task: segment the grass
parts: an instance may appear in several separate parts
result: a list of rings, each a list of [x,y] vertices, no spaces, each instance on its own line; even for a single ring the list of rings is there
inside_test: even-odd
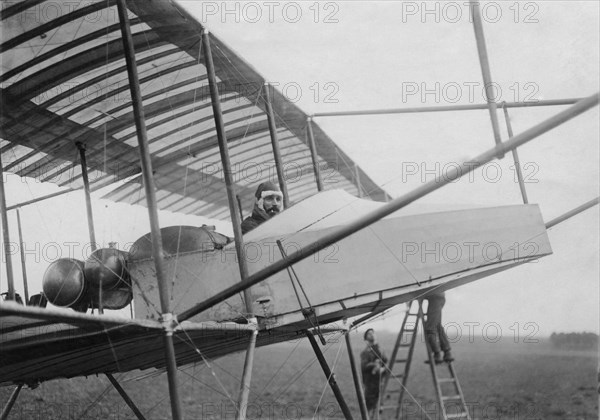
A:
[[[548,419],[598,419],[597,360],[596,352],[554,350],[546,340],[538,343],[513,343],[461,342],[454,344],[455,366],[473,419],[502,419],[519,420]],[[257,349],[248,412],[248,419],[332,419],[343,418],[342,414],[306,339]],[[101,376],[50,381],[33,390],[23,389],[9,419],[57,419],[107,420],[136,419],[105,377]],[[183,367],[179,377],[181,403],[186,419],[235,419],[234,402],[237,398],[244,355],[237,354],[204,363]],[[116,376],[148,419],[170,419],[170,408],[165,373],[157,372],[149,377],[147,372],[136,371]],[[408,386],[412,398],[404,399],[403,410],[406,419],[440,419],[440,415],[428,366],[424,364],[425,352],[422,342],[417,344]],[[335,377],[356,419],[360,418],[344,338],[329,337],[328,349],[325,354],[331,366],[335,365]],[[394,335],[381,332],[378,337],[382,348],[391,353]],[[352,340],[357,359],[364,346],[360,334],[352,334]],[[0,401],[6,402],[12,389],[4,388],[0,390]],[[97,404],[86,412],[86,408],[96,399]]]

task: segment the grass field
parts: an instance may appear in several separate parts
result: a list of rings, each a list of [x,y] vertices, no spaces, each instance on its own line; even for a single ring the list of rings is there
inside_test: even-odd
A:
[[[555,350],[544,339],[537,343],[509,342],[488,343],[484,341],[470,343],[465,341],[454,344],[455,364],[472,418],[524,420],[541,419],[598,419],[597,354],[593,352]],[[307,341],[307,339],[257,349],[248,412],[248,419],[327,419],[342,418],[341,412]],[[33,390],[23,389],[9,419],[58,419],[112,420],[136,418],[104,376],[47,382]],[[209,362],[183,367],[179,378],[182,404],[186,419],[235,419],[235,413],[232,401],[236,400],[244,355],[237,354]],[[171,418],[165,373],[137,372],[115,375],[149,420]],[[418,342],[408,386],[412,398],[406,398],[403,407],[404,419],[440,419],[429,368],[423,362],[425,358],[424,344]],[[326,355],[331,367],[335,364],[335,377],[356,419],[360,419],[344,339],[331,336]],[[379,342],[387,353],[391,353],[394,334],[380,333]],[[352,340],[357,358],[364,345],[361,336],[352,333]],[[2,404],[9,398],[10,388],[2,388],[0,392]],[[86,408],[97,399],[96,404],[86,412]]]

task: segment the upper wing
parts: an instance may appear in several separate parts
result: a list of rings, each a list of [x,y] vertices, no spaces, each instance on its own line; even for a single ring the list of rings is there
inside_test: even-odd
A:
[[[144,204],[134,118],[115,2],[111,0],[84,2],[23,0],[5,3],[2,12],[2,53],[0,143],[5,170],[75,189],[82,186],[77,144],[85,145],[92,191],[122,181],[104,197],[119,201]],[[159,207],[163,209],[224,219],[229,217],[223,178],[200,40],[202,26],[173,1],[129,2],[128,6],[139,72]],[[255,186],[275,173],[263,92],[264,78],[238,55],[211,33],[211,40],[237,192],[244,203],[252,200]],[[286,175],[293,180],[288,186],[291,202],[299,201],[316,191],[306,133],[307,115],[277,90],[272,90],[278,132]],[[344,189],[355,195],[360,185],[364,195],[382,201],[387,195],[314,123],[316,147],[323,170],[325,187]]]

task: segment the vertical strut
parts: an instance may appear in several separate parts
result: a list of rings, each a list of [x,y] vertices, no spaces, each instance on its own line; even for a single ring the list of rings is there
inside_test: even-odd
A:
[[[248,275],[247,263],[244,253],[240,214],[237,205],[235,190],[232,174],[231,164],[223,118],[221,108],[217,83],[208,30],[204,30],[202,37],[203,49],[211,98],[213,113],[221,157],[231,219],[232,221],[237,255],[240,273],[242,282]],[[248,313],[251,313],[252,306],[249,298],[250,294],[247,289],[244,293]]]
[[[309,340],[324,373],[339,405],[346,420],[352,420],[353,418],[334,377],[321,350],[318,345],[311,331],[305,329],[305,334]]]
[[[83,181],[84,183],[84,192],[85,196],[88,226],[89,236],[91,244],[91,248],[92,252],[96,250],[96,241],[93,215],[89,183],[87,161],[85,152],[86,152],[85,145],[79,142],[76,143],[80,154],[80,161]]]
[[[145,420],[145,418],[139,409],[131,399],[124,389],[121,386],[112,374],[107,373],[105,374],[114,387],[118,392],[126,403],[131,409],[135,415],[139,420]]]
[[[174,321],[170,312],[170,305],[169,290],[164,271],[164,254],[158,217],[156,197],[151,158],[148,143],[142,98],[139,83],[136,60],[131,31],[125,0],[117,0],[117,6],[122,35],[125,56],[126,62],[139,147],[143,181],[147,203],[151,229],[152,249],[152,255],[155,264],[162,315],[162,321],[165,327],[164,343],[172,416],[172,420],[182,420],[182,415],[177,380],[177,371],[175,353],[173,341],[173,325]]]
[[[20,255],[22,272],[24,292],[25,304],[29,303],[29,297],[28,284],[25,259],[24,244],[22,233],[22,230],[20,214],[20,208],[16,208],[17,220],[18,231],[19,239]]]
[[[80,157],[80,162],[83,182],[84,184],[84,193],[85,197],[88,227],[91,249],[93,253],[97,248],[96,241],[94,223],[92,206],[88,174],[88,170],[85,145],[77,141],[76,145],[79,151]],[[98,288],[98,313],[103,315],[103,296],[102,279],[100,276],[100,282]]]
[[[357,367],[351,343],[350,334],[350,329],[345,334],[345,338],[349,357],[351,370],[360,410],[362,420],[369,420],[368,412],[365,399],[364,392],[361,382]]]
[[[316,181],[318,192],[323,191],[323,188],[320,171],[314,136],[312,125],[312,118],[309,117],[307,120],[307,129],[309,146],[312,160],[314,173]]]
[[[484,83],[484,89],[495,141],[496,145],[502,144],[497,113],[497,106],[494,95],[494,90],[485,39],[484,35],[480,9],[478,0],[470,0],[471,4],[472,17],[481,70]],[[502,158],[505,153],[499,152],[498,158]]]
[[[277,131],[275,116],[272,105],[272,101],[269,84],[265,83],[263,87],[264,93],[269,126],[270,134],[274,157],[278,180],[279,185],[283,194],[283,200],[284,208],[289,208],[289,199],[286,181],[283,169],[283,166]]]
[[[19,384],[13,391],[10,396],[9,399],[6,404],[0,415],[0,420],[6,420],[8,417],[21,390],[23,386],[23,384]]]
[[[518,153],[516,148],[512,150],[512,154],[514,162],[519,185],[523,201],[524,204],[528,204],[528,199],[523,176],[520,164]],[[509,138],[513,138],[513,132],[507,108],[503,102],[502,106],[503,110]]]
[[[244,251],[241,224],[241,219],[236,198],[225,128],[220,102],[216,74],[211,49],[209,30],[204,29],[202,35],[202,45],[206,67],[214,119],[227,193],[229,208],[233,227],[236,250],[240,274],[242,283],[248,276],[248,269]],[[244,367],[243,375],[238,398],[238,420],[244,420],[246,412],[253,361],[256,338],[256,334],[252,333],[248,347]],[[244,297],[247,315],[252,316],[252,305],[250,289],[244,289]]]
[[[255,349],[258,332],[258,330],[254,330],[251,334],[249,343],[247,347],[243,373],[241,381],[240,390],[238,398],[238,409],[237,420],[244,420],[246,417],[248,402],[251,380],[251,376],[254,358]]]
[[[240,197],[237,193],[236,195],[236,199],[238,206],[240,216],[240,220],[243,220],[244,216],[243,215],[243,211],[242,202]]]
[[[1,156],[0,154],[0,217],[2,225],[3,235],[3,245],[4,249],[7,278],[8,294],[8,299],[14,301],[15,299],[15,293],[13,272],[11,256],[11,252],[9,247],[10,243],[10,239],[7,214],[6,201],[4,185],[4,174]]]

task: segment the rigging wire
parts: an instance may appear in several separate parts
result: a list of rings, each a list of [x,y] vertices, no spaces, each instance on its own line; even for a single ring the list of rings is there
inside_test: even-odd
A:
[[[335,370],[342,348],[342,340],[339,340],[339,345],[337,353],[332,366],[330,376],[328,376],[323,387],[320,397],[314,412],[313,415],[312,419],[314,420],[316,415],[319,410],[322,399],[327,388],[327,386],[330,380],[334,375]]]
[[[302,340],[298,340],[296,344],[292,350],[285,359],[280,365],[264,386],[262,390],[258,393],[261,398],[265,393],[268,387],[276,376],[278,375],[281,370],[286,364],[287,362],[299,346]]]
[[[102,400],[108,393],[113,387],[113,386],[109,381],[109,383],[104,389],[98,396],[98,397],[89,404],[77,418],[77,420],[82,420],[90,410]],[[118,379],[119,380],[126,375],[122,374]]]
[[[167,392],[166,394],[167,395],[162,398],[155,404],[147,410],[146,411],[146,415],[150,414],[153,411],[165,401],[170,398],[170,396]],[[188,377],[179,384],[180,387],[182,387],[189,382],[192,382],[192,378]],[[177,370],[181,371],[180,369]]]
[[[282,385],[280,391],[275,398],[271,399],[270,403],[276,403],[278,399],[282,397],[293,384],[299,380],[318,359],[315,356],[305,363],[302,368],[293,375],[290,379],[287,384]],[[328,351],[338,339],[342,337],[343,333],[334,333],[334,337],[331,341],[322,351],[324,354]]]
[[[215,379],[229,400],[237,407],[237,405],[225,387],[216,374],[216,373],[211,365],[197,346],[191,337],[185,329],[180,323],[177,323],[188,339],[189,340],[189,344],[194,350],[202,359],[204,363],[208,368]],[[181,341],[186,342],[185,339]],[[180,340],[182,339],[177,336]]]
[[[228,392],[223,384],[219,379],[213,367],[213,365],[217,367],[230,376],[239,381],[241,379],[213,361],[208,362],[209,359],[200,351],[191,337],[181,324],[178,324],[187,337],[187,341],[177,336],[180,340],[184,342],[193,349],[196,353],[200,355],[206,367],[208,367],[212,375],[230,401],[236,406],[236,403]],[[275,403],[287,390],[291,386],[317,361],[317,357],[312,357],[299,371],[295,373],[289,381],[280,386],[285,386],[285,388],[278,394],[276,398],[269,400],[265,399],[264,392],[272,379],[269,380],[269,381],[261,393],[250,390],[261,400],[271,403]],[[338,340],[333,339],[323,351],[324,353],[335,344]],[[295,350],[301,342],[300,339],[294,349]],[[335,333],[339,334],[337,338],[341,337],[343,333]],[[291,353],[286,359],[286,361],[291,357]],[[273,378],[281,368],[279,368]]]
[[[250,86],[256,82],[249,79],[233,64],[226,53],[222,51],[219,45],[215,42],[214,49],[220,53],[219,55],[213,54],[214,61],[220,61],[224,64],[223,68],[231,69],[237,73],[238,77]],[[280,118],[274,110],[274,116],[279,125],[283,125],[290,133],[294,133],[289,126],[286,121]],[[290,147],[298,147],[300,152],[304,153],[307,157],[308,150],[301,148],[302,141],[294,134],[294,135],[298,140],[298,144]],[[263,83],[260,83],[257,89],[257,98],[255,106],[258,106],[258,101],[261,96],[262,98],[262,91]],[[261,137],[269,138],[269,133],[261,134]],[[269,142],[265,141],[264,147],[267,147]],[[225,63],[220,57],[222,56],[227,62]],[[286,155],[288,151],[286,148]]]
[[[170,298],[172,304],[174,300],[175,279],[176,279],[178,263],[179,259],[179,251],[181,242],[181,238],[182,226],[179,226],[178,230],[177,247],[174,266],[173,275],[171,281],[170,280],[171,285]],[[189,165],[192,160],[191,151],[191,146],[189,143],[187,147],[188,151],[185,166],[185,172],[183,186],[182,196],[186,198],[187,192],[187,185],[188,181]],[[197,89],[194,89],[192,113],[195,111],[197,94]],[[200,41],[198,49],[198,56],[197,65],[199,64],[202,48],[202,44]],[[174,111],[171,104],[170,99],[168,95],[166,95],[171,109],[172,115],[174,115]],[[196,84],[198,81],[198,75],[195,82]],[[174,79],[176,80],[178,76]],[[181,128],[181,125],[178,126]],[[163,85],[164,88],[164,82]]]
[[[180,372],[192,378],[192,387],[195,382],[201,383],[200,384],[205,386],[211,390],[224,397],[229,398],[229,396],[220,390],[202,381],[195,376],[195,374],[191,374],[182,369],[178,369],[179,371]],[[194,369],[196,364],[194,362]],[[193,392],[193,387],[192,389],[192,394]]]

